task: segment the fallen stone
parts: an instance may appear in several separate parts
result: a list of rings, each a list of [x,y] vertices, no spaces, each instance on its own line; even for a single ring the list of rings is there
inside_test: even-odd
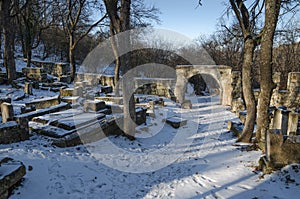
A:
[[[181,117],[173,116],[175,117],[168,118],[166,121],[166,123],[170,125],[174,128],[178,128],[186,125],[187,124],[187,120],[185,119],[179,118]]]
[[[244,125],[240,123],[235,123],[231,121],[230,122],[229,120],[227,129],[232,132],[233,135],[237,137],[241,137],[239,136],[241,135],[243,131]]]
[[[14,159],[9,158],[5,158],[1,160],[0,161],[0,198],[2,199],[6,199],[9,197],[9,193],[13,187],[15,187],[21,179],[25,176],[26,172],[26,168],[23,164],[22,162],[13,160]]]

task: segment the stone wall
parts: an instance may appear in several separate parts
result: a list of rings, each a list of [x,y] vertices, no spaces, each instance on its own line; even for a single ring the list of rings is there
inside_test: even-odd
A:
[[[175,96],[172,90],[174,90],[175,84],[175,79],[169,78],[135,78],[134,82],[135,84],[135,93],[138,94],[154,95],[168,97],[166,98],[174,99],[175,101]]]
[[[67,63],[59,63],[43,61],[31,60],[31,63],[38,67],[43,69],[46,72],[44,73],[50,74],[56,76],[68,75],[70,72],[70,65]]]
[[[92,86],[94,85],[98,85],[99,83],[104,86],[110,86],[114,87],[115,85],[114,80],[114,76],[110,75],[106,75],[90,73],[78,73],[77,72],[75,81],[82,82],[84,81],[88,83],[88,85]]]

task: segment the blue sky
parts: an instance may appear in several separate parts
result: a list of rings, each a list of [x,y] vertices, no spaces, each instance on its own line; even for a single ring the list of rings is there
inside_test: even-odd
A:
[[[224,5],[224,0],[202,0],[202,6],[198,6],[198,0],[145,0],[146,5],[154,5],[159,8],[162,13],[160,16],[161,24],[154,27],[169,29],[175,31],[193,39],[197,37],[202,34],[211,34],[216,30],[216,26],[220,17],[224,12],[226,8]]]

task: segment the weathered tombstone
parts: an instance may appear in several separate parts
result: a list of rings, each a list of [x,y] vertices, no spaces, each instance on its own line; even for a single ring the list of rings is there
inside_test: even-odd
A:
[[[25,83],[24,89],[24,93],[30,95],[32,95],[33,94],[32,89],[33,88],[32,83]]]
[[[14,112],[13,107],[10,103],[7,103],[5,102],[1,104],[2,119],[2,123],[5,123],[12,120],[14,116]]]
[[[281,129],[281,132],[284,134],[282,135],[287,135],[288,121],[288,119],[289,111],[285,110],[284,107],[279,107],[275,112],[273,120],[273,128],[271,129]]]
[[[151,117],[155,118],[155,101],[150,101],[149,103],[149,107],[147,111],[147,115],[149,115]]]
[[[84,110],[85,112],[90,111],[96,112],[102,109],[106,108],[105,102],[103,101],[93,101],[87,100],[86,102],[85,100],[84,106]]]
[[[298,128],[299,122],[300,114],[295,112],[290,112],[288,118],[288,124],[287,135],[296,135],[299,127]]]

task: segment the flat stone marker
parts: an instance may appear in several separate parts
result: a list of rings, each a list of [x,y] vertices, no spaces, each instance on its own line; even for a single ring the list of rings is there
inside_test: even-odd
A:
[[[81,113],[83,114],[76,115],[72,117],[64,118],[60,119],[56,121],[50,122],[50,125],[65,129],[66,130],[72,130],[87,124],[101,119],[105,117],[105,115],[103,114],[96,114],[98,115],[91,113]]]
[[[61,104],[60,103],[60,97],[58,94],[58,96],[42,98],[43,99],[38,99],[31,101],[27,103],[25,103],[26,107],[28,107],[33,105],[37,108],[35,109],[43,109],[47,108],[57,105]]]
[[[58,121],[60,119],[71,117],[75,115],[82,114],[83,112],[83,111],[75,109],[70,109],[68,110],[62,111],[48,114],[46,115],[34,117],[32,120],[33,122],[37,122],[42,124],[46,124],[51,122]]]
[[[3,158],[5,159],[0,159],[0,197],[1,199],[5,199],[8,198],[8,194],[10,189],[16,185],[23,177],[26,173],[26,169],[23,163],[14,160],[10,158]]]
[[[182,126],[185,126],[187,124],[187,120],[185,119],[179,118],[181,117],[173,116],[175,117],[168,118],[166,121],[166,123],[170,124],[173,128],[178,128]]]

